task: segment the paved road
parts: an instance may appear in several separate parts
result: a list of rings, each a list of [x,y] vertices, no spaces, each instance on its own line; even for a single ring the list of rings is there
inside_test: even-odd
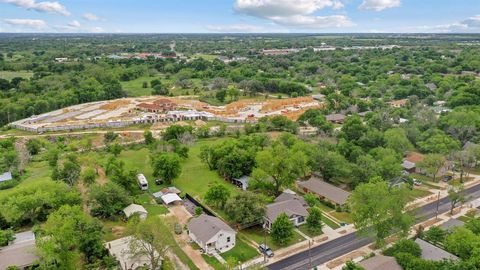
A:
[[[310,249],[310,253],[308,250],[294,255],[272,264],[268,266],[268,269],[273,270],[302,270],[309,269],[310,265],[314,266],[322,264],[374,242],[372,238],[358,237],[355,233],[351,233]],[[422,222],[435,216],[436,212],[437,202],[435,201],[419,208],[414,211],[418,222]],[[468,199],[475,199],[480,197],[480,185],[477,185],[465,190],[465,193]],[[444,213],[450,210],[450,201],[447,196],[439,201],[439,213]],[[309,254],[311,254],[311,265],[310,263]]]

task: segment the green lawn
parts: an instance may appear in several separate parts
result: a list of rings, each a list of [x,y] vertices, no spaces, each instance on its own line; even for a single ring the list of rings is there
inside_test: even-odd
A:
[[[150,204],[148,205],[143,205],[148,212],[148,214],[153,216],[154,215],[160,215],[165,214],[169,212],[167,208],[165,206],[161,205],[154,205]]]
[[[216,171],[209,170],[207,165],[201,162],[199,155],[201,146],[205,145],[218,143],[224,139],[215,138],[215,139],[200,140],[193,146],[189,148],[189,156],[182,164],[182,171],[179,177],[174,180],[174,185],[178,187],[183,192],[188,193],[193,196],[202,199],[209,188],[216,183],[223,183],[231,192],[231,197],[237,194],[241,191],[233,185],[228,183],[219,176]]]
[[[33,76],[33,72],[27,71],[0,71],[0,78],[5,79],[10,81],[12,79],[16,77],[20,77],[26,79],[28,79],[32,77]]]
[[[317,232],[313,232],[310,230],[308,228],[306,224],[299,226],[299,228],[298,229],[303,233],[309,236],[310,237],[314,237],[322,234],[322,231]]]
[[[226,252],[221,254],[221,255],[227,262],[232,261],[239,262],[237,263],[242,263],[254,258],[259,255],[259,252],[254,248],[242,240],[242,236],[241,235],[237,235],[236,239],[236,243],[234,248]]]
[[[350,213],[346,212],[340,212],[332,211],[334,212],[330,212],[329,214],[339,221],[349,223],[349,224],[354,222],[353,221],[351,218]]]
[[[227,268],[219,262],[215,257],[204,254],[202,254],[202,256],[204,259],[213,269],[218,270],[223,270]]]
[[[465,215],[463,216],[461,216],[457,218],[459,220],[465,222],[467,222],[472,219],[472,218]]]
[[[336,229],[340,228],[340,225],[336,223],[332,220],[324,215],[322,215],[322,219],[323,223],[332,228],[332,229]]]
[[[414,200],[418,198],[424,197],[433,194],[427,190],[419,189],[414,188],[409,194],[410,200]]]
[[[264,243],[264,233],[263,229],[259,226],[258,226],[250,228],[246,229],[245,229],[240,232],[241,236],[243,234],[244,236],[258,244],[260,244]],[[274,242],[269,234],[267,233],[266,241],[267,245],[268,246],[273,250],[277,250],[293,244],[301,242],[305,240],[305,238],[296,232],[294,232],[294,235],[292,239],[284,246],[279,245]]]
[[[127,95],[132,97],[145,96],[151,95],[153,90],[150,86],[150,82],[154,79],[158,79],[158,77],[151,77],[147,76],[145,77],[141,77],[134,80],[121,82],[122,87],[123,89],[127,94]],[[148,82],[148,88],[143,88],[143,82]]]

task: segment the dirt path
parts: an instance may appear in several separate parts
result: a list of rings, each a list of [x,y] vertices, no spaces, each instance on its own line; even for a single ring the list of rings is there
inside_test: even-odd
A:
[[[190,240],[188,236],[185,231],[182,235],[174,235],[176,241],[180,247],[187,255],[192,261],[199,269],[212,269],[209,264],[205,261],[198,250],[193,249],[191,245],[187,242]],[[170,213],[175,216],[182,227],[185,225],[192,216],[185,208],[183,205],[177,205],[169,208]]]

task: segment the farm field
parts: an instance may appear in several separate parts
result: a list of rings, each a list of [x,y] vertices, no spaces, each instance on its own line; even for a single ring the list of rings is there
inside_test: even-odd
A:
[[[10,80],[14,78],[19,77],[24,79],[28,79],[32,77],[33,76],[33,72],[27,71],[0,71],[0,78],[3,79]]]

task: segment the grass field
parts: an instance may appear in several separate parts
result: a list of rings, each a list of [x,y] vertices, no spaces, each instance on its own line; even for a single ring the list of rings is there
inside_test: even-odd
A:
[[[150,86],[150,81],[157,78],[158,79],[157,77],[141,77],[134,80],[121,82],[122,87],[125,92],[126,92],[128,96],[132,97],[145,96],[151,95],[153,90]],[[143,88],[143,82],[148,82],[148,88]]]
[[[242,236],[237,234],[235,247],[232,249],[226,252],[221,254],[221,255],[227,262],[230,261],[234,261],[240,263],[242,263],[254,258],[259,255],[259,253],[256,249],[249,245],[243,240],[242,241]]]
[[[313,232],[310,230],[308,228],[306,224],[299,226],[299,228],[298,229],[303,233],[309,236],[310,237],[314,237],[322,234],[322,231],[314,232]]]
[[[226,269],[224,265],[218,261],[215,257],[206,255],[207,254],[202,254],[202,256],[204,259],[213,269],[218,270],[222,270]]]
[[[182,171],[179,177],[174,180],[174,185],[184,192],[188,193],[193,196],[203,199],[203,197],[209,188],[216,183],[223,183],[231,192],[231,197],[240,192],[234,185],[228,183],[224,180],[214,171],[209,170],[206,164],[201,163],[199,156],[201,146],[220,142],[225,139],[214,138],[216,139],[199,140],[194,146],[190,147],[189,156],[182,164]]]
[[[241,231],[239,234],[244,236],[258,244],[260,244],[264,243],[264,233],[263,229],[259,226],[249,228]],[[283,246],[276,244],[268,233],[267,232],[266,240],[267,246],[268,246],[273,250],[278,250],[278,249],[286,247],[293,244],[301,242],[305,240],[305,238],[301,236],[301,235],[294,231],[294,235],[290,241],[285,245]]]
[[[10,81],[12,79],[16,77],[20,77],[26,79],[28,79],[32,77],[33,76],[33,72],[25,71],[0,71],[0,78],[5,79]]]

